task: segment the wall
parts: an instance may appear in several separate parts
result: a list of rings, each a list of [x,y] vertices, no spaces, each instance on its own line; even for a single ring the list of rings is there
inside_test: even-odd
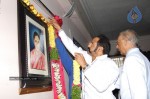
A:
[[[9,77],[14,76],[18,77],[19,75],[18,48],[18,40],[17,16],[17,0],[0,0],[0,68],[1,66],[0,73],[0,98],[3,99],[11,99],[9,98],[16,99],[53,99],[53,91],[52,91],[37,93],[23,95],[19,95],[19,81],[11,81],[10,82]],[[64,23],[63,24],[63,28],[66,32],[69,37],[74,38],[72,37],[76,38],[77,41],[84,45],[90,38],[90,37],[88,34],[87,37],[86,37],[81,34],[85,33],[83,31],[87,32],[84,26],[80,26],[82,23],[76,14],[75,14],[70,18],[66,18],[62,17],[66,12],[66,9],[69,9],[70,6],[67,5],[69,4],[68,0],[64,0],[66,4],[66,8],[62,8],[62,5],[55,0],[42,0],[49,8],[54,14],[61,16],[63,19]],[[38,8],[39,11],[43,13],[44,16],[48,18],[49,17],[47,13],[43,12],[42,10]],[[81,23],[76,27],[72,22],[74,21],[78,21]],[[66,84],[68,84],[68,80],[66,75]],[[32,2],[35,0],[29,0]],[[79,27],[82,27],[80,30]],[[37,7],[36,4],[35,7]]]
[[[52,91],[39,93],[23,95],[18,95],[19,91],[19,81],[10,81],[9,78],[11,76],[17,76],[19,75],[19,71],[18,66],[19,68],[18,61],[18,46],[17,23],[17,1],[15,0],[1,0],[0,9],[0,46],[1,44],[0,51],[0,68],[1,66],[0,73],[0,98],[3,99],[11,99],[9,98],[16,99],[52,99],[53,97]]]

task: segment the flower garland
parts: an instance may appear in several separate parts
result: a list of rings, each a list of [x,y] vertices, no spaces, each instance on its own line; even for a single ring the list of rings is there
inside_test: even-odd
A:
[[[80,66],[75,59],[74,61],[73,59],[73,71],[74,69],[73,74],[73,79],[74,77],[73,84],[76,85],[80,85]]]
[[[73,81],[72,94],[71,93],[72,99],[80,99],[81,97],[80,98],[81,94],[81,90],[80,77],[80,66],[75,59],[74,61],[73,59]]]
[[[73,67],[73,82],[72,91],[71,95],[72,99],[80,99],[81,97],[80,98],[81,94],[80,96],[81,92],[81,88],[80,79],[80,66],[75,59],[74,61],[73,59],[73,65],[72,63]],[[59,18],[59,16],[56,16],[54,17],[56,21],[57,21],[60,26],[62,26],[62,19]],[[58,35],[58,31],[56,29],[55,31],[56,35]]]
[[[54,29],[52,25],[49,25],[48,27],[49,37],[50,43],[49,41],[51,48],[56,48],[55,40],[54,33]]]
[[[49,24],[48,29],[49,37],[51,50],[50,53],[51,63],[52,69],[51,67],[52,76],[54,77],[52,77],[54,92],[54,99],[66,99],[66,92],[64,92],[64,83],[63,83],[64,81],[63,68],[60,67],[62,67],[59,59],[58,58],[58,53],[56,47],[54,34],[55,32],[54,33],[54,28],[50,25]]]
[[[66,93],[64,92],[64,88],[62,83],[64,80],[65,79],[61,79],[65,77],[60,73],[62,69],[60,66],[60,61],[58,60],[53,60],[52,62],[51,60],[51,65],[52,67],[51,72],[54,72],[54,74],[52,74],[53,78],[52,77],[53,83],[56,83],[52,86],[55,86],[53,87],[54,89],[54,99],[66,99]]]
[[[45,19],[47,18],[44,18],[42,14],[38,13],[38,12],[30,2],[29,0],[23,0],[24,4],[27,6],[30,11],[31,12],[37,17],[41,19],[43,22],[47,24],[48,28],[49,40],[49,44],[51,45],[49,45],[51,48],[50,53],[51,63],[52,69],[51,67],[52,75],[53,87],[54,95],[54,99],[66,99],[66,92],[64,82],[64,74],[63,70],[62,66],[63,67],[58,57],[59,57],[56,47],[55,42],[54,32],[55,33],[53,26]]]
[[[30,11],[32,13],[37,17],[41,19],[42,21],[48,25],[49,25],[49,23],[46,19],[45,17],[44,19],[44,16],[36,10],[34,6],[31,4],[30,5],[30,0],[23,0],[23,2],[25,5]]]

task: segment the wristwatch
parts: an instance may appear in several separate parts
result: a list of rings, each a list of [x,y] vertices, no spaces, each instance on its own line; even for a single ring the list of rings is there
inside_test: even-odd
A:
[[[89,65],[90,64],[86,64],[84,68],[82,69],[86,69]]]

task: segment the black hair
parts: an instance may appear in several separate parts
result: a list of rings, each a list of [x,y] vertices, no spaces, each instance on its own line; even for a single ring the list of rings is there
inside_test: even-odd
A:
[[[103,48],[103,54],[109,54],[111,47],[109,39],[103,34],[101,34],[97,36],[100,40],[97,42],[97,46],[102,46]]]
[[[33,37],[34,40],[35,36],[38,36],[39,40],[40,38],[39,34],[35,31]]]

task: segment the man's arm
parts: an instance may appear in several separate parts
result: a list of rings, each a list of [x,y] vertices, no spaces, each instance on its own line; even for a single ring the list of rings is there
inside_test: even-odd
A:
[[[58,30],[58,33],[63,43],[70,53],[74,56],[75,52],[82,53],[83,52],[82,48],[78,47],[73,43],[72,39],[69,38],[66,34],[61,28],[55,19],[51,19],[51,21],[50,21],[55,28],[56,29]]]

